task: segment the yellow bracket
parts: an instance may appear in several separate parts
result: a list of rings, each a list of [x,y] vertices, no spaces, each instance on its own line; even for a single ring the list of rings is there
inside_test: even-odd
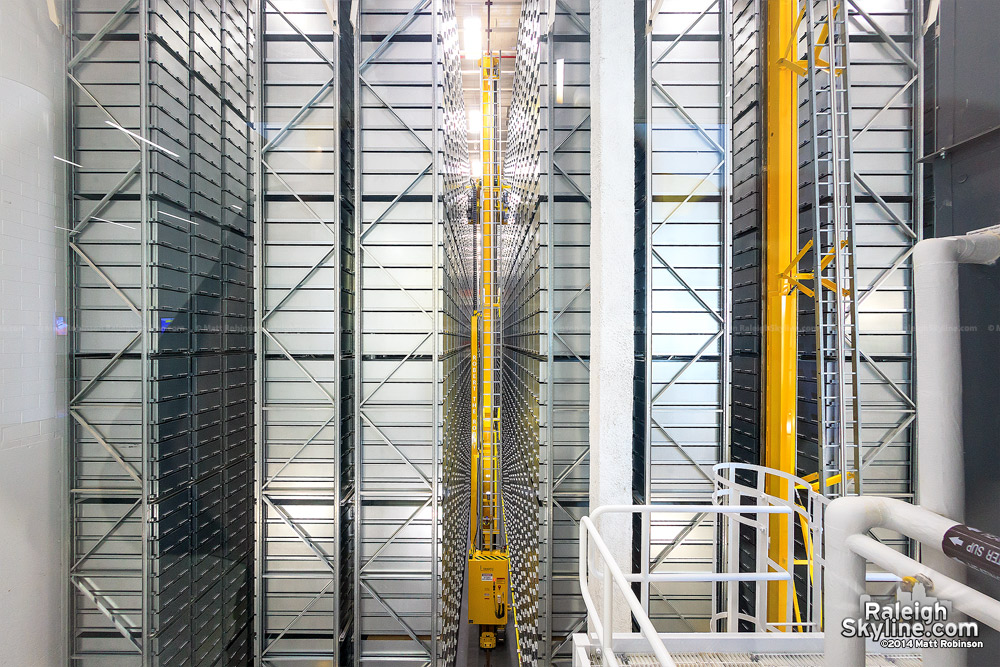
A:
[[[814,491],[819,492],[820,483],[819,478],[819,473],[812,473],[804,477],[803,476],[803,481],[809,482],[813,490]],[[829,487],[841,483],[841,475],[837,474],[827,479],[826,486]],[[848,481],[852,481],[856,474],[852,472],[847,472]]]
[[[798,31],[805,15],[805,5],[800,8],[790,40],[786,48],[784,57],[778,59],[779,66],[785,67],[801,77],[806,77],[808,73],[808,60],[792,60],[790,56],[798,38]],[[831,63],[820,57],[821,52],[829,44],[829,23],[824,23],[814,49],[816,65],[821,68],[829,68]],[[842,6],[838,3],[835,7],[833,16],[835,17]],[[836,68],[835,76],[840,76],[844,68]]]
[[[801,281],[815,281],[815,275],[811,272],[801,272],[797,270],[797,265],[813,245],[813,241],[809,240],[803,247],[785,270],[780,275],[787,282],[784,293],[790,295],[797,289],[810,297],[814,296],[814,290]],[[828,268],[835,258],[835,251],[831,250],[821,258],[820,267],[822,271]],[[822,286],[832,291],[837,291],[836,283],[824,277],[821,281]],[[841,290],[845,297],[850,295],[850,289]],[[845,248],[848,241],[842,241],[840,247]]]

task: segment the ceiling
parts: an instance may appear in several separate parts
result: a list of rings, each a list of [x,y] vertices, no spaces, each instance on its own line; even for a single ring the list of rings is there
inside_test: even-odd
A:
[[[484,50],[488,48],[494,51],[500,51],[505,55],[514,55],[521,9],[521,0],[455,0],[456,16],[458,21],[460,44],[464,50],[465,38],[465,19],[471,16],[479,16],[483,28],[482,42]],[[480,73],[477,63],[468,60],[463,49],[462,58],[463,84],[467,109],[479,107],[480,103]],[[507,106],[510,100],[513,84],[514,58],[506,58],[502,60],[501,93],[501,115],[505,123]],[[475,162],[479,151],[479,136],[469,135],[470,154]],[[506,127],[501,127],[501,151],[504,143]],[[487,29],[488,30],[489,48],[487,45]]]

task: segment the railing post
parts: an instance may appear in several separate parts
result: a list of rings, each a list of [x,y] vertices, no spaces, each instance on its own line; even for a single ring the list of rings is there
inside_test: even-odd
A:
[[[650,583],[649,579],[650,569],[650,556],[646,550],[642,550],[641,569],[642,579],[640,593],[640,599],[644,612],[649,615]],[[651,515],[644,512],[641,516],[641,533],[643,545],[649,545],[651,538]]]
[[[603,617],[602,621],[603,637],[602,641],[604,652],[606,654],[613,653],[614,609],[613,610],[614,586],[612,580],[611,566],[605,558],[604,567],[604,580],[602,585],[603,603]],[[606,655],[605,654],[604,660],[606,664],[611,664]]]
[[[796,517],[794,507],[796,502],[795,483],[791,478],[785,478],[786,494],[782,497],[792,505],[792,512],[788,517],[788,528],[785,536],[786,542],[786,557],[787,571],[791,577],[786,587],[786,607],[788,611],[787,622],[795,623],[795,600],[792,598],[796,595],[794,577],[795,571],[795,539]],[[795,629],[793,625],[787,625],[784,630],[790,632]]]
[[[727,572],[739,571],[739,557],[740,523],[728,515],[723,514],[723,520],[727,527],[728,551]],[[726,632],[737,632],[739,625],[739,596],[740,582],[727,582],[726,586],[727,594],[727,609]],[[727,495],[727,505],[734,505],[734,494],[730,491]]]
[[[756,551],[756,569],[765,573],[769,571],[769,557],[772,552],[770,529],[773,523],[772,515],[762,516],[758,513],[755,517],[757,536],[755,547]],[[756,582],[755,587],[755,632],[763,632],[767,630],[767,621],[770,616],[768,612],[771,598],[768,594],[768,588],[776,584],[768,582]]]

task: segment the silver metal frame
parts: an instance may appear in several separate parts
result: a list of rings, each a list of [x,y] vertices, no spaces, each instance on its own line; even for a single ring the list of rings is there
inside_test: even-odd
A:
[[[588,422],[589,380],[589,243],[590,205],[589,0],[552,0],[542,26],[548,26],[544,56],[541,105],[544,115],[540,184],[546,198],[542,207],[546,309],[544,326],[546,365],[541,433],[542,522],[540,544],[540,578],[544,591],[540,598],[540,658],[552,665],[570,665],[572,635],[586,625],[586,611],[578,591],[578,565],[575,557],[580,519],[589,508],[589,426]],[[564,103],[557,104],[554,90],[558,60],[564,61]]]
[[[729,77],[731,53],[727,38],[731,9],[729,0],[704,0],[694,5],[665,7],[652,1],[647,4],[646,58],[648,64],[646,174],[646,300],[645,315],[646,439],[644,503],[705,501],[713,492],[711,466],[726,459],[729,447],[730,305],[729,299],[731,202]],[[654,570],[671,571],[673,550],[683,537],[689,541],[683,560],[713,564],[717,556],[715,526],[696,513],[693,517],[653,523],[640,541],[641,559]],[[714,586],[672,585],[669,594],[650,586],[650,596],[641,600],[660,629],[680,631],[704,630],[713,611]]]
[[[70,548],[71,616],[69,624],[70,659],[77,664],[164,664],[193,645],[205,655],[238,657],[248,644],[248,629],[222,611],[241,610],[251,588],[243,572],[250,558],[249,503],[238,503],[240,489],[249,494],[249,286],[248,210],[249,135],[243,123],[252,107],[250,28],[256,11],[244,3],[223,2],[202,16],[199,47],[194,44],[190,8],[179,10],[165,3],[130,0],[117,8],[80,2],[66,7],[71,29],[67,68],[70,161],[78,165],[69,180],[70,358]],[[217,176],[196,184],[190,180],[194,108],[194,95],[202,105],[219,104],[198,131],[219,138]],[[195,599],[209,591],[206,604],[196,608]],[[173,143],[182,156],[153,142]],[[187,58],[194,50],[204,59],[199,65]],[[197,76],[206,87],[200,96],[194,89]],[[210,416],[195,426],[194,411]],[[218,625],[199,623],[208,616]]]
[[[356,539],[355,585],[358,596],[355,621],[356,664],[396,665],[402,662],[431,665],[438,655],[439,601],[440,339],[439,163],[438,152],[439,91],[438,0],[379,2],[361,0],[357,27],[361,46],[358,73],[357,141],[359,178],[356,229],[358,250],[356,412],[358,440],[356,451],[357,486],[355,495]],[[413,196],[429,202],[428,208],[397,206]],[[393,593],[378,589],[379,581],[393,581]],[[376,391],[391,392],[393,397],[372,399]],[[423,97],[411,92],[415,84],[430,94]],[[394,40],[402,34],[418,39],[414,41]],[[367,36],[379,39],[369,50]],[[394,246],[394,257],[386,251],[388,242]],[[400,630],[408,639],[392,639]],[[411,229],[424,239],[406,235]]]
[[[304,659],[331,659],[337,665],[341,630],[341,509],[347,489],[341,488],[342,396],[341,259],[345,243],[341,235],[340,36],[336,20],[321,5],[311,7],[279,0],[261,0],[260,66],[261,70],[258,170],[256,325],[258,555],[255,604],[258,665],[281,665]]]
[[[472,187],[466,109],[463,90],[458,28],[454,0],[441,0],[442,66],[442,207],[442,266],[441,407],[442,423],[441,528],[441,622],[438,661],[445,666],[455,665],[460,651],[459,644],[468,625],[462,615],[470,532],[471,484],[471,322],[477,285],[476,249],[476,226],[469,223],[475,209],[475,191]]]
[[[521,6],[512,94],[508,105],[506,127],[508,131],[503,158],[504,220],[502,235],[500,294],[502,298],[502,488],[504,525],[510,561],[510,587],[516,625],[517,653],[521,667],[534,667],[539,661],[539,579],[540,561],[539,462],[545,358],[542,345],[543,321],[547,305],[543,295],[543,251],[541,241],[539,178],[542,158],[540,153],[541,43],[541,1],[525,0]]]
[[[862,0],[848,0],[851,37],[852,109],[856,131],[852,139],[854,153],[856,262],[857,266],[858,349],[860,357],[860,392],[862,460],[861,477],[870,492],[912,500],[914,487],[912,450],[915,444],[915,388],[912,352],[913,344],[911,253],[916,243],[923,238],[923,174],[919,159],[923,136],[923,85],[921,68],[923,8],[921,2],[898,2],[895,7],[878,6],[877,14]]]
[[[270,29],[282,30],[299,51],[257,61],[258,81],[272,65],[325,74],[303,83],[284,73],[267,81],[296,88],[298,105],[262,93],[257,184],[256,294],[258,515],[256,621],[261,665],[297,657],[336,656],[341,611],[353,614],[355,664],[432,663],[441,652],[441,456],[447,437],[447,393],[464,384],[462,368],[447,361],[448,284],[442,268],[462,264],[446,212],[449,183],[441,159],[450,152],[441,119],[457,103],[442,94],[440,29],[448,0],[364,0],[358,4],[356,54],[356,192],[357,288],[353,387],[340,387],[344,238],[339,185],[315,184],[311,177],[340,181],[338,28],[322,6],[292,11],[282,0],[262,0],[259,25],[263,45]],[[94,163],[84,153],[101,150],[106,161],[71,174],[70,261],[73,276],[71,390],[71,657],[95,665],[104,653],[133,650],[151,665],[143,640],[151,627],[150,513],[151,281],[150,147],[102,125],[105,117],[149,137],[149,38],[147,0],[129,0],[116,10],[91,11],[71,5],[66,18],[72,34],[94,35],[70,54],[67,73],[74,162]],[[729,432],[730,104],[729,0],[708,0],[680,12],[651,0],[646,46],[652,70],[647,92],[650,133],[679,132],[680,140],[646,155],[649,195],[670,200],[662,216],[656,201],[648,208],[645,502],[703,499],[711,486],[705,467],[727,457]],[[517,265],[539,272],[539,294],[512,268],[506,284],[519,301],[508,309],[513,328],[539,318],[544,365],[509,364],[508,378],[538,411],[542,500],[540,544],[539,656],[553,664],[569,663],[570,635],[586,621],[575,587],[575,561],[576,527],[586,511],[588,339],[586,232],[589,217],[587,0],[553,0],[548,6],[542,106],[545,139],[536,267],[530,230],[520,241]],[[863,478],[870,491],[912,498],[913,400],[910,252],[922,233],[921,2],[871,13],[863,0],[847,0],[850,41],[846,65],[853,121],[852,205],[856,238],[860,428]],[[642,541],[650,568],[668,570],[680,539],[693,539],[707,563],[718,540],[701,515],[686,522],[654,525]],[[707,618],[709,594],[646,596],[643,602],[661,626]],[[333,641],[322,648],[281,649],[299,628],[328,625]],[[344,428],[354,420],[356,486],[341,489]],[[664,174],[685,172],[655,163],[681,157],[712,162],[692,171],[686,187],[663,183]],[[685,210],[693,217],[676,228],[711,230],[703,244],[659,240]],[[653,350],[672,325],[656,317],[667,313],[699,342]],[[353,508],[356,550],[343,555],[341,508]],[[702,99],[704,74],[683,75],[706,66],[718,72],[718,96]],[[316,131],[334,135],[319,153],[324,166],[293,164],[308,159]],[[558,59],[565,63],[567,102],[557,106],[552,88]],[[710,213],[700,198],[707,183],[717,183],[721,201]],[[696,34],[719,42],[710,56],[685,51],[695,43]],[[121,635],[85,645],[77,640],[90,627]],[[340,595],[349,584],[358,596],[351,612],[341,609]],[[867,69],[893,71],[895,79],[872,86]],[[686,267],[670,252],[713,254]],[[129,232],[100,221],[102,214],[138,226]],[[345,581],[341,556],[353,558],[353,581]],[[305,261],[286,253],[306,245],[315,253]],[[672,392],[707,394],[696,405]],[[121,64],[135,65],[134,81],[120,75]],[[341,409],[347,392],[357,399],[347,415]],[[138,41],[101,41],[120,32]],[[323,344],[308,341],[319,330],[328,335]],[[401,581],[394,596],[379,586]],[[662,454],[674,459],[663,468],[653,459]]]
[[[137,128],[144,137],[148,121],[143,109],[146,69],[137,66],[147,58],[145,1],[127,0],[115,11],[101,11],[68,4],[66,15],[70,47],[67,75],[68,124],[72,127],[67,157],[71,162],[103,165],[70,173],[68,211],[70,279],[70,480],[70,660],[75,664],[99,664],[105,655],[136,653],[138,664],[151,664],[147,643],[150,614],[148,559],[148,434],[145,404],[148,393],[148,283],[146,145],[103,125],[105,120]],[[136,66],[134,80],[119,80],[123,96],[101,84],[115,68],[115,59],[130,59]],[[102,38],[117,34],[137,35],[136,42],[116,42],[117,50]],[[105,222],[104,215],[134,221],[125,232]],[[85,151],[102,151],[125,160],[91,160]],[[121,636],[116,639],[94,638],[104,627]],[[74,50],[76,34],[89,34],[89,39]],[[124,202],[118,194],[135,193],[138,203]],[[133,118],[125,101],[132,92],[132,108],[141,111]],[[134,53],[123,52],[122,44],[134,44]]]

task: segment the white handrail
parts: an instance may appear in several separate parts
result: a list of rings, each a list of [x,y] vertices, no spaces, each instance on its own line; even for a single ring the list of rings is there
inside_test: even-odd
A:
[[[623,574],[592,521],[605,514],[699,513],[712,514],[791,514],[793,510],[789,507],[752,505],[742,506],[655,504],[642,506],[614,505],[599,507],[588,517],[583,517],[580,523],[580,555],[579,576],[582,596],[595,631],[605,667],[621,667],[613,650],[614,611],[613,606],[614,587],[618,587],[642,633],[662,667],[677,667],[641,604],[631,589],[630,583],[639,582],[646,584],[657,581],[791,581],[790,572],[738,573],[680,572],[672,573],[635,573]],[[598,612],[589,588],[589,549],[591,542],[600,554],[604,564],[604,584],[602,588],[602,600],[603,618]],[[608,585],[613,581],[615,586]]]

